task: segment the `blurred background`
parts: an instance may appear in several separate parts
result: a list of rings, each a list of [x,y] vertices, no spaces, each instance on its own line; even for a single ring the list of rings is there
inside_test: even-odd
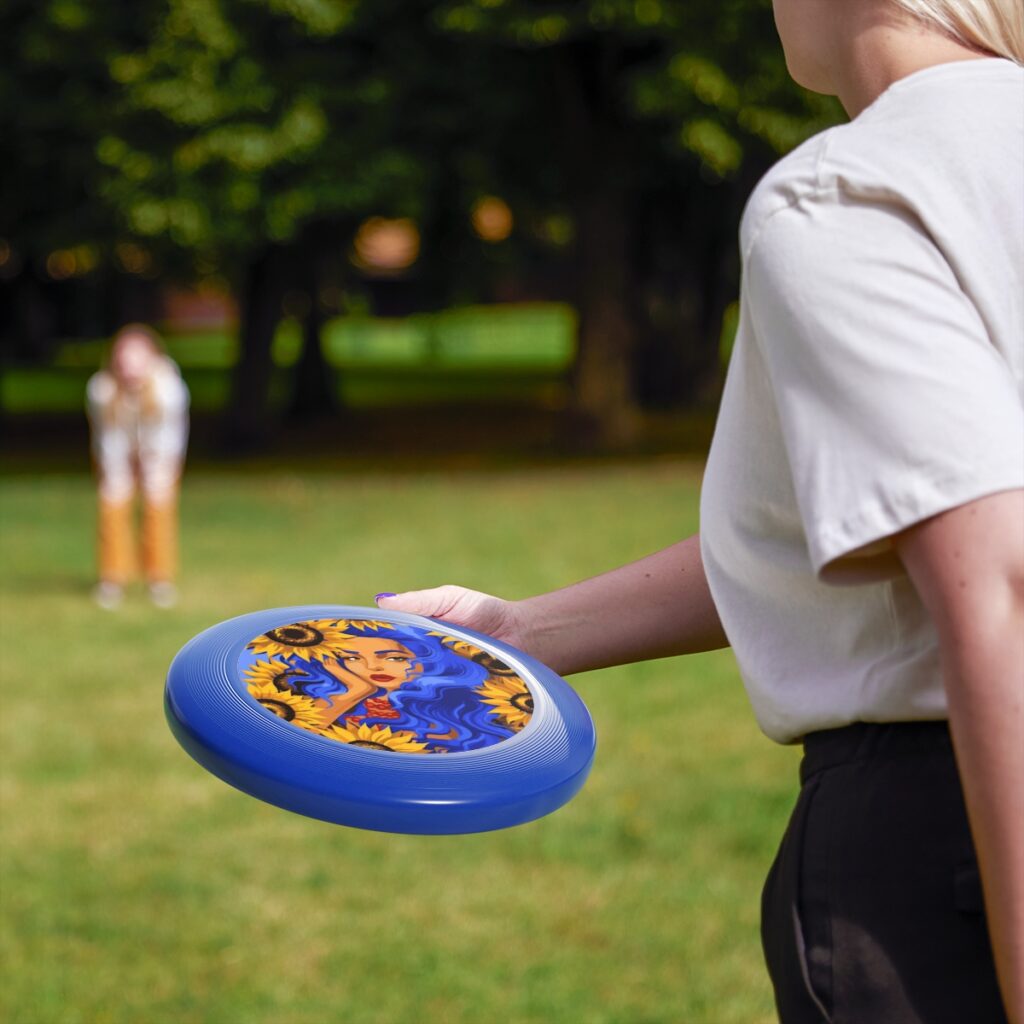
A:
[[[795,789],[795,756],[759,736],[728,653],[621,668],[573,680],[594,712],[600,747],[591,782],[571,805],[546,820],[495,835],[437,839],[373,835],[302,820],[235,793],[190,763],[165,730],[160,702],[167,663],[189,636],[226,617],[263,607],[314,602],[369,604],[375,592],[456,582],[516,598],[596,573],[695,531],[700,473],[737,317],[739,217],[753,184],[781,154],[842,117],[837,105],[789,83],[767,0],[450,0],[139,0],[135,4],[8,0],[0,13],[0,426],[2,761],[2,1014],[17,1022],[442,1022],[751,1023],[774,1019],[757,938],[758,895]],[[192,392],[190,453],[182,490],[182,600],[170,611],[131,598],[114,613],[93,607],[95,503],[83,396],[115,330],[132,320],[155,326]]]

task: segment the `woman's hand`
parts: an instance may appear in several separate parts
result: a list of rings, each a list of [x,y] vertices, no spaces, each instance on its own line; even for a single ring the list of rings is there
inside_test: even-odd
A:
[[[529,638],[517,612],[517,605],[494,596],[452,585],[445,586],[393,595],[378,594],[377,605],[384,610],[405,612],[444,620],[486,634],[529,653]]]
[[[352,709],[368,696],[376,692],[377,688],[363,680],[348,670],[343,662],[335,661],[323,661],[323,669],[346,689],[342,692],[318,699],[326,702],[325,724],[328,724]]]

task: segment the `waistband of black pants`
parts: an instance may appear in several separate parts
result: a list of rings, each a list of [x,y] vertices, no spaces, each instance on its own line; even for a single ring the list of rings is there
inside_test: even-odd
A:
[[[855,723],[843,727],[811,733],[803,739],[804,753],[800,768],[801,782],[805,782],[816,773],[839,765],[870,760],[939,753],[952,754],[952,744],[947,720],[883,723]]]

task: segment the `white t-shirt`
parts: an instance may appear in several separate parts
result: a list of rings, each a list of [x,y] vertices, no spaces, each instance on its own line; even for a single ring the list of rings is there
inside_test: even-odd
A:
[[[891,544],[891,535],[928,517],[989,494],[1024,486],[1024,69],[1006,60],[982,59],[929,68],[898,81],[853,121],[812,138],[777,164],[760,183],[747,205],[741,229],[743,276],[740,323],[703,486],[701,517],[702,550],[710,586],[762,729],[780,743],[856,721],[901,721],[946,718],[935,631]]]
[[[99,490],[105,501],[120,502],[132,498],[138,481],[146,500],[162,501],[172,494],[178,482],[187,444],[189,393],[175,362],[164,357],[139,393],[120,392],[110,371],[100,369],[87,383],[87,406],[92,434],[92,451],[99,477]]]

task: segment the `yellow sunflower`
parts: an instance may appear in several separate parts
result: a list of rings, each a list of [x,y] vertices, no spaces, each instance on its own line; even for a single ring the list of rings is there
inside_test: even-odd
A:
[[[303,728],[318,731],[323,727],[323,711],[318,707],[313,699],[285,690],[280,690],[272,683],[257,685],[250,683],[247,688],[251,696],[267,710],[293,725]]]
[[[344,726],[334,725],[322,731],[322,735],[356,746],[393,751],[418,753],[427,750],[427,744],[417,741],[413,732],[405,731],[392,732],[391,727],[371,726],[364,723],[354,724]]]
[[[290,667],[283,662],[275,660],[268,661],[257,661],[245,670],[246,683],[251,687],[277,686],[279,688],[287,688],[287,677],[308,676],[303,670]]]
[[[251,652],[272,656],[296,656],[308,661],[318,659],[322,661],[334,656],[338,648],[350,635],[335,627],[335,620],[317,619],[297,622],[273,628],[253,639],[247,646]]]
[[[519,677],[515,669],[491,654],[481,650],[473,656],[472,660],[485,668],[491,677],[511,677],[514,681],[518,681]]]
[[[519,730],[529,721],[534,709],[533,698],[523,681],[517,677],[510,678],[489,678],[485,684],[473,691],[481,697],[481,702],[492,707],[492,714],[496,714],[506,722],[511,729]]]
[[[356,629],[365,630],[391,629],[395,628],[395,624],[387,621],[366,619],[339,619],[337,620],[330,620],[333,625],[342,630]]]
[[[484,667],[487,671],[489,676],[504,676],[518,678],[515,669],[488,652],[462,639],[454,637],[439,631],[431,631],[428,635],[436,637],[453,652]]]
[[[436,630],[430,630],[428,635],[439,639],[442,644],[462,656],[471,659],[483,652],[480,649],[466,641]]]

